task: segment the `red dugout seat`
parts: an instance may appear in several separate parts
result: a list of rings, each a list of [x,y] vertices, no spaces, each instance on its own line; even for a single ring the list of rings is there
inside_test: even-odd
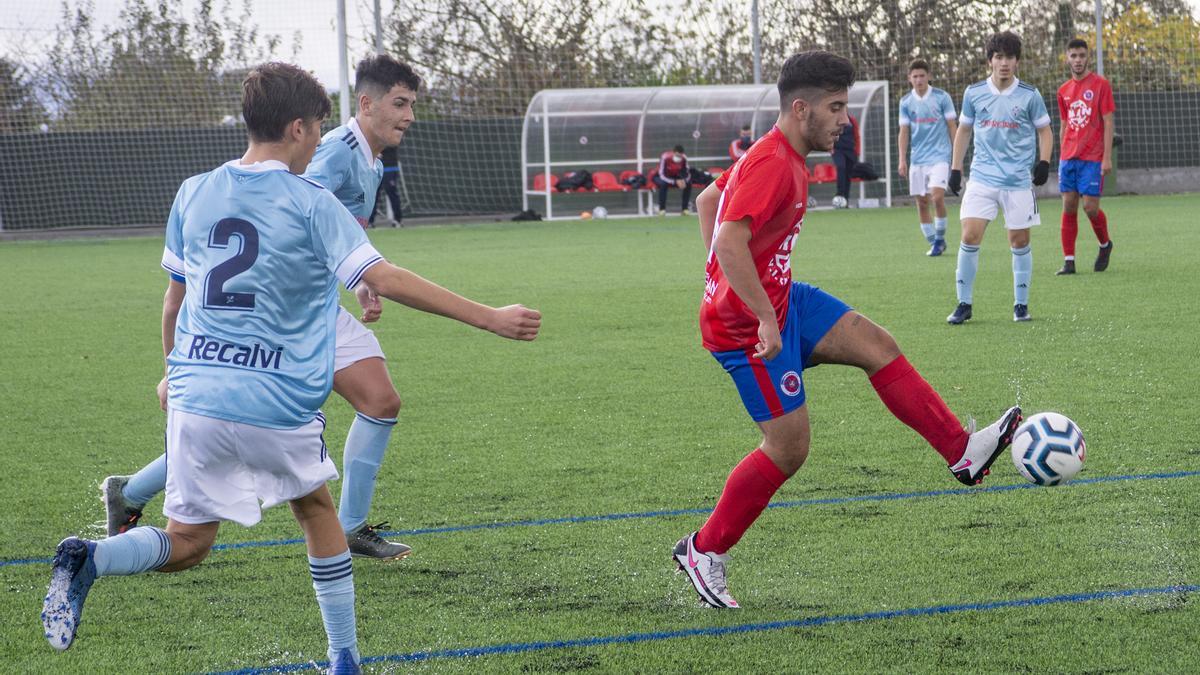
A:
[[[837,178],[837,169],[833,164],[825,163],[814,165],[810,178],[811,183],[827,183],[836,182]]]
[[[533,181],[532,190],[545,192],[547,188],[547,174],[543,173],[539,173],[534,176]],[[552,188],[558,184],[558,177],[553,174],[549,174],[549,186]]]
[[[592,174],[594,189],[599,192],[607,192],[628,191],[629,187],[620,183],[617,178],[612,172],[604,171],[599,171]],[[625,172],[630,173],[636,175],[636,172]]]

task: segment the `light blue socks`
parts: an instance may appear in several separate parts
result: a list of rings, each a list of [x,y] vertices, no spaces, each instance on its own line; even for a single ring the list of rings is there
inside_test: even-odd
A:
[[[135,528],[116,536],[96,541],[93,556],[93,561],[96,567],[97,576],[111,576],[130,575],[157,569],[165,564],[170,557],[171,549],[170,541],[165,531],[150,525]]]
[[[937,240],[944,240],[947,227],[947,218],[943,217],[935,218],[935,236]]]
[[[962,303],[972,304],[973,298],[973,287],[977,272],[979,253],[979,246],[960,244],[956,274],[956,289],[958,301]]]
[[[165,452],[132,476],[122,490],[123,496],[128,503],[140,506],[144,505],[165,489],[167,474],[167,460]]]
[[[1014,304],[1029,305],[1029,289],[1032,273],[1032,260],[1031,247],[1028,245],[1022,248],[1011,248],[1014,291]]]
[[[934,227],[932,223],[920,223],[920,228],[926,240],[932,245],[936,240]]]
[[[394,418],[377,418],[357,413],[346,440],[343,462],[344,474],[341,491],[338,515],[344,530],[349,532],[365,523],[371,504],[377,475],[393,428],[398,420]]]
[[[355,595],[350,552],[346,550],[337,555],[324,558],[308,556],[314,588],[328,639],[328,655],[331,662],[342,649],[350,649],[358,662],[359,656],[357,647],[355,609]]]

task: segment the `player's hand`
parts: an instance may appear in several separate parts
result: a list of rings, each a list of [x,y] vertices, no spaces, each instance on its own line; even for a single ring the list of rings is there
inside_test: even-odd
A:
[[[755,346],[755,352],[752,356],[765,360],[770,360],[779,354],[782,348],[782,342],[780,332],[777,321],[773,317],[768,321],[760,321],[758,331],[759,342]]]
[[[684,188],[686,184],[685,180],[681,179],[677,179],[679,180],[676,180],[676,184],[679,189],[683,189]]]
[[[535,339],[539,333],[541,321],[541,315],[539,311],[517,304],[495,309],[492,322],[487,329],[500,336],[516,340],[531,341]]]
[[[356,298],[363,310],[361,317],[362,323],[369,323],[377,321],[380,317],[382,312],[382,303],[378,295],[365,283],[360,283],[355,290]]]
[[[899,176],[903,178],[907,178],[908,170],[907,165],[905,161],[901,160],[898,165],[898,172]]]
[[[1106,158],[1102,160],[1101,165],[1102,176],[1107,176],[1112,170],[1112,163],[1110,159]]]
[[[168,381],[165,375],[160,381],[156,387],[156,392],[160,403],[160,407],[163,411],[167,411]]]
[[[951,170],[948,182],[948,186],[951,193],[956,196],[960,194],[962,179],[962,171],[958,169]]]
[[[1040,186],[1046,183],[1048,179],[1049,166],[1049,162],[1041,159],[1034,168],[1032,181],[1035,186]]]

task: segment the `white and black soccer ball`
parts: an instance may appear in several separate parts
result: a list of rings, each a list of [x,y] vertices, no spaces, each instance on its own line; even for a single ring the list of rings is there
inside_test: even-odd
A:
[[[840,195],[835,195],[832,200],[832,206],[837,209],[846,208],[848,205],[847,199]]]
[[[1017,469],[1024,478],[1037,485],[1050,486],[1065,484],[1078,474],[1084,463],[1086,447],[1082,432],[1076,423],[1064,415],[1052,411],[1031,415],[1015,432],[1011,446],[1012,459]]]
[[[600,219],[604,219],[608,217],[608,213],[606,208],[602,206],[597,206],[592,210],[592,214],[593,218]]]

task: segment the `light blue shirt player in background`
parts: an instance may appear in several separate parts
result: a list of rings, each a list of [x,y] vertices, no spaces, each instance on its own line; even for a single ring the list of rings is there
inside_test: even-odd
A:
[[[172,273],[163,310],[177,294],[183,300],[170,353],[167,440],[166,530],[144,525],[93,543],[73,536],[59,544],[42,613],[45,635],[55,649],[67,649],[74,640],[88,592],[97,576],[135,574],[152,570],[179,571],[199,564],[212,548],[221,520],[251,525],[261,518],[260,509],[288,501],[305,535],[311,575],[328,641],[332,672],[359,672],[350,549],[325,482],[337,476],[322,439],[324,423],[317,407],[329,393],[332,382],[338,278],[350,289],[363,281],[384,297],[481,327],[513,339],[533,340],[540,326],[540,315],[519,305],[496,309],[469,301],[383,260],[342,205],[321,185],[298,176],[312,159],[330,103],[323,87],[309,73],[289,64],[271,63],[251,70],[243,85],[243,114],[251,142],[243,158],[186,182],[176,198],[163,263]]]
[[[384,168],[378,156],[385,146],[374,149],[367,139],[357,118],[352,118],[349,122],[326,133],[305,175],[327,187],[350,212],[365,229],[375,208],[378,189],[382,180]],[[409,89],[405,94],[415,99],[415,90]],[[404,125],[405,130],[412,121],[411,115]],[[411,102],[408,107],[411,114]]]
[[[962,235],[956,272],[956,292],[958,304],[947,320],[951,325],[962,324],[972,317],[973,287],[977,272],[980,242],[988,224],[1002,208],[1012,255],[1014,299],[1013,321],[1030,321],[1029,290],[1032,273],[1032,260],[1029,228],[1040,223],[1036,197],[1031,185],[1043,185],[1047,180],[1053,145],[1049,116],[1041,93],[1034,87],[1017,79],[1016,72],[1021,54],[1021,38],[1008,31],[992,35],[985,46],[991,73],[989,78],[968,87],[964,95],[961,119],[953,149],[949,187],[952,193],[959,194],[965,152],[974,134],[974,151],[970,176],[961,205]]]
[[[952,145],[951,141],[956,131],[956,114],[953,102],[945,91],[929,85],[929,63],[923,59],[915,59],[910,63],[908,79],[913,88],[899,103],[898,174],[909,179],[910,196],[916,199],[921,231],[930,245],[928,256],[940,256],[945,250],[945,234],[947,227],[947,215],[944,198],[948,182]],[[934,208],[936,220],[930,215],[930,200]],[[907,159],[911,139],[911,166]]]

